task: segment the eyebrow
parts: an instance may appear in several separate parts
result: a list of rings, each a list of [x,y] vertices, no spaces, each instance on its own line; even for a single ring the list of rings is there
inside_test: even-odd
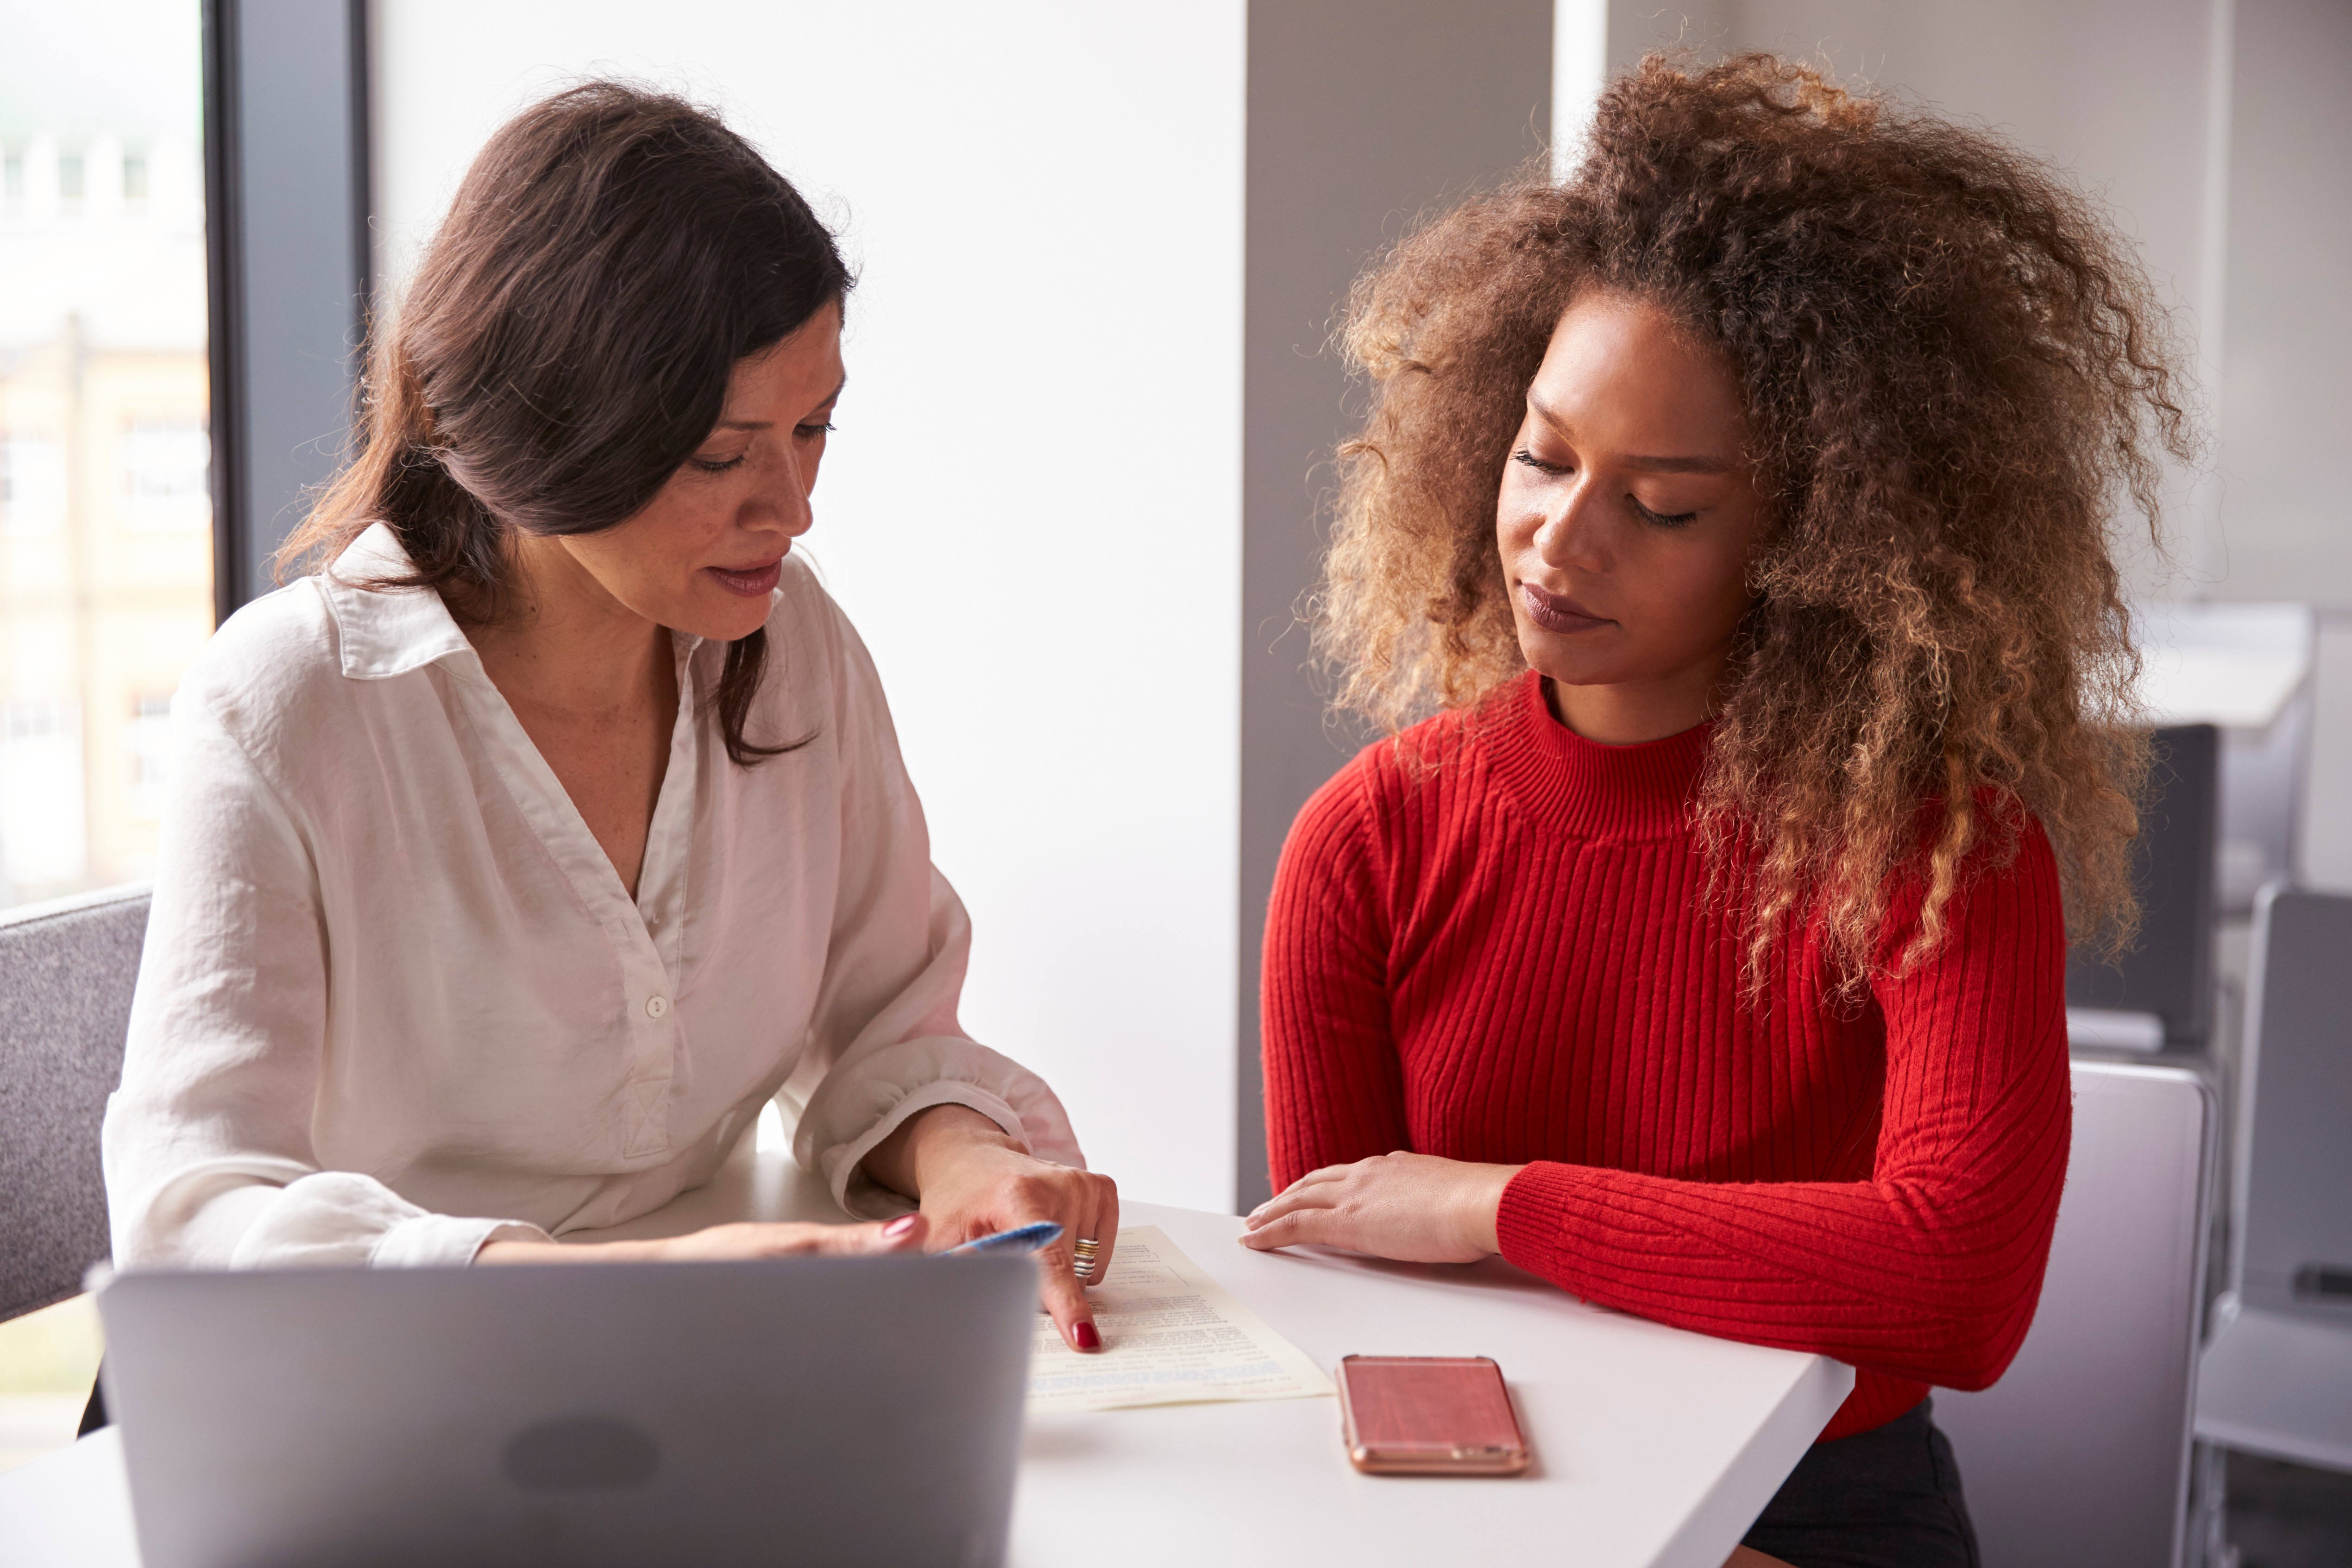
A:
[[[1617,460],[1623,466],[1649,472],[1668,473],[1718,474],[1729,472],[1734,466],[1727,459],[1706,456],[1627,456]],[[1527,402],[1532,412],[1563,436],[1570,435],[1568,426],[1553,411],[1531,395]]]
[[[760,430],[772,428],[774,422],[721,418],[713,428],[723,430]],[[846,385],[847,378],[845,374],[830,394],[816,406],[823,408],[837,401]]]

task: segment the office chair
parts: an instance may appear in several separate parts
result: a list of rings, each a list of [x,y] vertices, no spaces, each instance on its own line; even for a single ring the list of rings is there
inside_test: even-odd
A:
[[[1951,1438],[1987,1568],[2179,1568],[2186,1542],[2191,1426],[2214,1137],[2213,1094],[2200,1077],[2184,1068],[2084,1060],[2074,1063],[2074,1143],[2047,1274],[2033,1324],[2013,1364],[1995,1387],[1975,1394],[1937,1391],[1934,1415]]]
[[[100,1163],[100,1131],[108,1097],[120,1080],[130,1009],[148,915],[149,889],[141,884],[0,914],[0,1321],[79,1294],[86,1269],[110,1256],[109,1217]]]
[[[2216,1308],[2216,1331],[2203,1356],[2197,1434],[2209,1443],[2352,1472],[2352,897],[2300,891],[2274,882],[2256,900],[2246,1038],[2241,1059],[2230,1289]]]

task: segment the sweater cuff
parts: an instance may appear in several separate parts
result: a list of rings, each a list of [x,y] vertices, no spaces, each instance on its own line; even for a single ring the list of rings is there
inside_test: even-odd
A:
[[[521,1222],[483,1218],[457,1217],[427,1213],[395,1223],[383,1234],[369,1256],[369,1265],[377,1268],[457,1267],[469,1266],[482,1247],[494,1240],[552,1241],[552,1236],[538,1226]]]
[[[1568,1169],[1555,1162],[1533,1162],[1524,1165],[1505,1188],[1497,1209],[1496,1228],[1500,1254],[1513,1265],[1565,1286],[1557,1264],[1559,1205],[1552,1191]]]

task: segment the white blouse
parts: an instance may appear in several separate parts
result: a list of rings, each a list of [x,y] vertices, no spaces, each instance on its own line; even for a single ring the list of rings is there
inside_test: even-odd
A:
[[[635,901],[436,594],[357,586],[409,569],[392,531],[378,524],[322,575],[301,580],[238,611],[204,649],[175,700],[170,799],[121,1084],[105,1117],[104,1154],[117,1266],[254,1267],[314,1263],[464,1264],[486,1243],[622,1223],[708,1180],[771,1098],[802,1099],[794,1152],[853,1214],[904,1207],[859,1172],[866,1152],[920,1108],[959,1102],[992,1118],[1045,1160],[1083,1164],[1064,1110],[1045,1082],[963,1035],[955,1013],[970,943],[966,911],[929,860],[926,829],[869,655],[799,557],[789,557],[770,617],[768,668],[746,730],[754,742],[807,741],[748,770],[729,760],[710,706],[726,648],[677,636],[680,703]]]

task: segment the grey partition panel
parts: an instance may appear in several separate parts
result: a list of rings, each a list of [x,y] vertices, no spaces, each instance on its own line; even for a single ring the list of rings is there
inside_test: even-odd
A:
[[[2155,732],[2156,761],[2133,857],[2134,883],[2142,906],[2142,927],[2137,946],[2117,963],[2104,963],[2079,949],[2069,957],[2066,997],[2071,1006],[2152,1014],[2163,1021],[2167,1044],[2200,1047],[2210,1033],[2221,735],[2213,725],[2162,728]]]
[[[1236,1187],[1240,1211],[1268,1196],[1262,1104],[1258,979],[1265,920],[1279,852],[1299,807],[1370,736],[1358,727],[1330,721],[1297,610],[1317,579],[1332,451],[1350,424],[1346,368],[1326,343],[1352,279],[1368,262],[1439,205],[1503,176],[1540,148],[1550,123],[1552,0],[1251,0],[1247,16],[1244,432]]]
[[[1992,1389],[1973,1394],[1937,1391],[1934,1415],[1952,1440],[1988,1568],[2157,1568],[2182,1561],[2203,1263],[2204,1216],[2211,1176],[2212,1092],[2198,1075],[2178,1068],[2081,1061],[2074,1065],[2074,1137],[2049,1268],[2033,1326],[2011,1369]]]
[[[78,1293],[86,1268],[110,1256],[108,1212],[100,1166],[100,1131],[107,1099],[119,1080],[129,1015],[150,904],[146,889],[133,887],[0,916],[0,1319],[9,1318]]]
[[[2352,897],[2273,888],[2259,898],[2241,1118],[2235,1285],[2246,1303],[2339,1310],[2352,1330]]]

